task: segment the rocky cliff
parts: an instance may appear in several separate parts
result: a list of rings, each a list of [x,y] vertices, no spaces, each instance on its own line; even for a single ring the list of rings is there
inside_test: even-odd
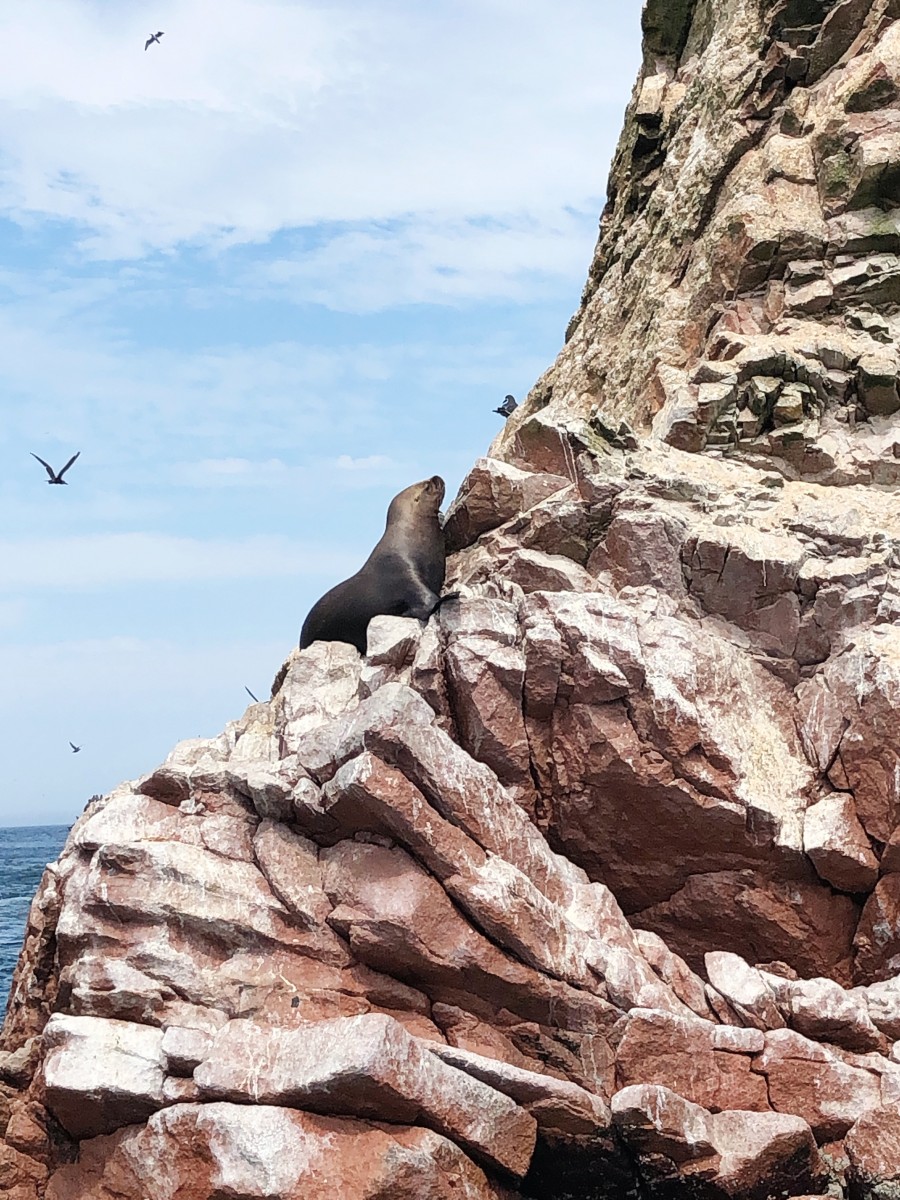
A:
[[[158,770],[90,804],[37,893],[6,1016],[0,1061],[0,1189],[13,1200],[582,1200],[900,1195],[900,362],[900,2],[881,0],[649,0],[644,13],[645,57],[616,156],[597,251],[562,353],[466,480],[446,522],[452,580],[464,596],[428,624],[377,618],[364,660],[350,646],[318,644],[287,659],[269,702],[255,705],[214,740],[182,742]]]

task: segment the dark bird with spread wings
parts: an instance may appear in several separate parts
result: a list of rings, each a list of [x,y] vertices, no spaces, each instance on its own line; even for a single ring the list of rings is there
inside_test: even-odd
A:
[[[78,753],[82,747],[76,745],[69,740],[69,744],[73,753]]]
[[[492,411],[507,418],[508,418],[517,407],[517,402],[512,394],[507,394],[502,405]]]
[[[30,452],[33,457],[44,466],[49,476],[48,483],[58,485],[66,485],[67,481],[63,479],[64,475],[80,455],[80,451],[74,454],[61,470],[57,474],[47,462],[32,452]]]
[[[145,44],[145,51],[154,43],[159,43],[160,38],[164,35],[164,31],[159,31],[149,37]]]

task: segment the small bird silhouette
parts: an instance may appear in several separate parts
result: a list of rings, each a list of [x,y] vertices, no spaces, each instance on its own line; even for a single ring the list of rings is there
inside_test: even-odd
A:
[[[159,39],[164,35],[164,31],[159,31],[149,37],[145,44],[145,52],[149,47],[152,43],[159,43]]]
[[[250,689],[245,685],[245,690],[254,702],[259,703],[258,699]]]
[[[507,394],[502,405],[492,411],[502,416],[507,419],[517,407],[517,402],[512,394]]]
[[[69,744],[71,748],[73,753],[78,753],[82,747],[76,745],[69,740]]]
[[[48,484],[65,485],[68,483],[62,477],[80,455],[80,451],[75,453],[65,465],[58,473],[44,460],[32,452],[30,452],[32,456],[44,466],[49,476]]]

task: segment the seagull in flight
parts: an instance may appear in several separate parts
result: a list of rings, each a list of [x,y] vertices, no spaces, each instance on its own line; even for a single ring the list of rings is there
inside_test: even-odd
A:
[[[33,457],[43,465],[49,476],[48,483],[58,485],[66,485],[67,481],[63,479],[64,475],[80,455],[80,451],[74,454],[61,470],[57,474],[47,462],[32,452],[30,452]]]
[[[517,402],[512,394],[507,394],[502,405],[492,411],[507,418],[508,418],[517,407]]]
[[[71,748],[73,753],[78,753],[82,747],[76,745],[69,740],[69,744]]]
[[[159,43],[160,38],[164,35],[164,31],[159,31],[149,37],[145,44],[145,51],[154,43]]]

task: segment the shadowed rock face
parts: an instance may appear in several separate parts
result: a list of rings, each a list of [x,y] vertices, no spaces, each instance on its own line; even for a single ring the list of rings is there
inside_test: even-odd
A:
[[[0,1190],[14,1200],[317,1200],[679,1200],[761,1200],[773,1196],[892,1197],[900,1186],[900,572],[900,419],[896,339],[900,333],[900,7],[895,0],[649,1],[644,10],[645,58],[615,160],[597,253],[564,349],[465,481],[446,521],[449,580],[463,597],[427,624],[377,617],[365,660],[349,645],[319,643],[287,659],[272,694],[213,740],[182,742],[156,771],[91,803],[37,892],[0,1047]]]

